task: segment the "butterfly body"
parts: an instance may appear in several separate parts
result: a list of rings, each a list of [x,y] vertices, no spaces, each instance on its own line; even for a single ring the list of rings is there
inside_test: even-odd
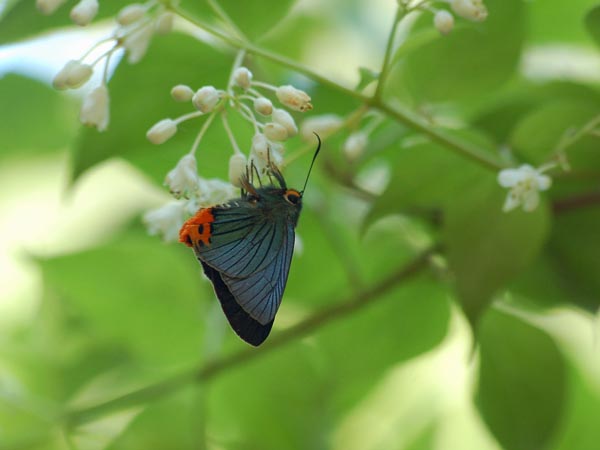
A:
[[[287,280],[294,246],[295,230],[302,207],[302,192],[287,188],[281,174],[277,172],[275,177],[279,180],[280,188],[273,185],[255,188],[248,179],[242,180],[243,188],[241,197],[213,207],[201,209],[184,224],[180,232],[180,241],[192,248],[206,275],[212,283],[223,310],[234,331],[247,342],[258,347],[268,336],[281,301]]]

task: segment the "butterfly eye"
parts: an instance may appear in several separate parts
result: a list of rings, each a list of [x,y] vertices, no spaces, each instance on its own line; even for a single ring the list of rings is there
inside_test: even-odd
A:
[[[259,197],[255,195],[249,194],[246,198],[248,202],[252,204],[256,204],[259,200]]]
[[[289,191],[284,194],[284,196],[285,200],[289,203],[293,205],[299,204],[298,203],[301,197],[297,193],[292,191],[292,192]]]

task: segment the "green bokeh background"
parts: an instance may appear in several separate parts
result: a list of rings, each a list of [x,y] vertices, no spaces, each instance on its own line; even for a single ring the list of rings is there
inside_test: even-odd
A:
[[[56,33],[69,33],[68,3],[48,18],[37,13],[33,1],[6,1],[0,17],[0,138],[0,267],[0,449],[207,449],[594,450],[600,447],[600,230],[600,137],[588,134],[567,149],[572,172],[558,175],[534,213],[501,211],[506,192],[496,182],[497,172],[458,155],[426,135],[382,113],[326,139],[306,194],[298,231],[304,250],[295,254],[285,295],[270,340],[277,342],[299,323],[359,298],[369,302],[356,310],[327,317],[308,332],[298,332],[277,348],[250,349],[229,329],[211,287],[188,248],[149,236],[139,220],[144,211],[168,201],[163,177],[190,148],[201,122],[185,122],[175,137],[157,148],[144,137],[152,123],[189,112],[189,106],[172,102],[168,90],[177,84],[225,86],[237,52],[219,41],[202,41],[181,30],[154,38],[147,55],[136,66],[121,62],[110,79],[111,123],[105,134],[81,127],[77,120],[80,96],[56,92],[31,64],[14,71],[2,55],[42,43]],[[386,104],[411,110],[432,129],[441,130],[501,164],[544,164],[562,137],[600,114],[600,6],[595,0],[558,1],[486,0],[490,17],[480,24],[457,19],[457,28],[446,37],[434,32],[430,12],[417,17],[404,45],[412,50],[394,64],[381,98]],[[368,86],[368,75],[379,71],[396,1],[220,1],[221,7],[254,44],[301,64],[346,89]],[[246,61],[256,78],[278,85],[291,83],[310,93],[315,110],[295,118],[334,113],[345,117],[361,105],[355,97],[274,61],[249,54]],[[231,146],[218,120],[203,139],[198,154],[200,175],[226,179]],[[284,171],[289,186],[302,186],[312,146],[295,138],[286,143],[287,154],[299,156]],[[378,294],[366,295],[434,244],[437,252],[426,269]],[[380,121],[360,159],[348,162],[341,149],[346,136],[373,120]],[[181,0],[181,8],[206,23],[229,32],[209,2]],[[232,128],[242,148],[248,150],[252,128],[230,112]],[[101,0],[100,20],[112,17],[124,3]],[[234,363],[202,378],[194,374],[229,357]],[[118,398],[117,403],[86,416],[85,409]],[[593,200],[571,209],[563,207],[582,196]]]

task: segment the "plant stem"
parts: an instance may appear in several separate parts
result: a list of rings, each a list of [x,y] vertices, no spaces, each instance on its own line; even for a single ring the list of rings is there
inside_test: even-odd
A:
[[[395,108],[379,99],[365,95],[343,86],[325,77],[314,72],[305,66],[287,58],[259,47],[253,44],[225,34],[211,26],[200,21],[184,10],[173,6],[173,12],[198,27],[236,48],[244,49],[248,52],[266,59],[303,74],[312,80],[336,90],[341,93],[360,101],[369,107],[379,110],[395,120],[427,136],[433,141],[443,145],[461,156],[472,160],[493,171],[498,171],[506,166],[491,157],[482,153],[477,147],[456,138],[434,128],[412,113]]]
[[[377,83],[376,89],[373,95],[373,101],[378,103],[381,98],[384,86],[391,67],[390,62],[392,54],[395,37],[398,25],[405,14],[405,8],[399,4],[397,8],[391,30],[388,36],[384,58]]]
[[[75,427],[90,422],[97,418],[119,410],[139,406],[166,396],[175,392],[193,382],[197,383],[206,382],[229,369],[236,368],[249,361],[257,359],[271,351],[310,333],[326,325],[358,311],[368,305],[378,300],[383,295],[428,267],[429,258],[437,249],[433,247],[422,252],[404,266],[393,272],[374,285],[351,295],[348,299],[339,301],[330,306],[325,308],[293,326],[276,334],[259,348],[247,347],[240,351],[205,364],[197,368],[186,371],[154,384],[128,393],[116,398],[88,407],[68,411],[63,417],[66,426]]]

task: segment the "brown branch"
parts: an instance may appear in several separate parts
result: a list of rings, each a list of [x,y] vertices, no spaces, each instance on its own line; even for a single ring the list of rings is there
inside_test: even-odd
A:
[[[588,193],[579,194],[554,201],[552,206],[554,214],[559,214],[572,211],[577,209],[596,206],[600,206],[600,191],[586,192]]]
[[[120,410],[142,405],[173,393],[193,382],[199,383],[208,381],[217,375],[230,369],[236,368],[249,361],[254,360],[300,337],[305,336],[318,329],[334,321],[360,310],[428,266],[429,257],[435,252],[437,248],[430,248],[419,255],[403,267],[395,271],[375,285],[357,292],[349,298],[325,308],[293,326],[276,334],[259,348],[248,347],[231,355],[226,356],[152,385],[139,389],[96,405],[69,411],[63,417],[65,424],[72,427],[84,424],[104,415]]]

